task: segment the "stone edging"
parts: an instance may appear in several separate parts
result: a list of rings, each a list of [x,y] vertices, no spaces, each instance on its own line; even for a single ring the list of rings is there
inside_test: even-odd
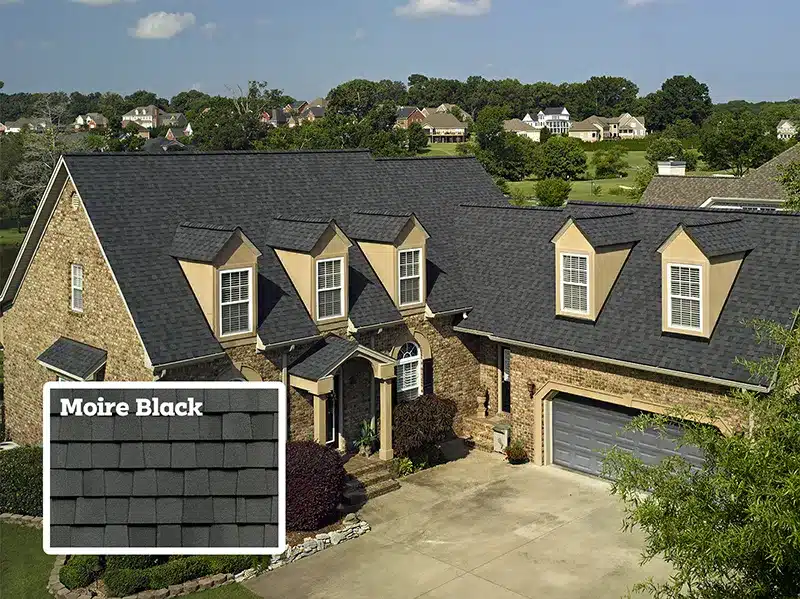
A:
[[[0,516],[0,522],[21,525],[41,529],[42,527],[42,517],[23,515],[8,513],[2,513]]]
[[[362,520],[355,514],[348,514],[343,521],[344,526],[334,531],[318,534],[313,538],[307,536],[302,543],[288,547],[284,553],[279,556],[273,557],[265,571],[271,571],[345,541],[363,535],[371,529],[368,523]],[[123,599],[163,599],[180,596],[215,587],[248,580],[254,577],[260,572],[251,568],[236,574],[214,574],[156,590],[146,590]],[[66,556],[58,556],[55,561],[48,580],[47,590],[58,599],[91,599],[96,596],[95,592],[86,588],[69,590],[60,581],[60,571],[66,562]],[[37,525],[41,528],[41,517]],[[37,526],[29,523],[28,526]],[[26,516],[21,518],[33,518]],[[28,520],[20,523],[32,521]]]

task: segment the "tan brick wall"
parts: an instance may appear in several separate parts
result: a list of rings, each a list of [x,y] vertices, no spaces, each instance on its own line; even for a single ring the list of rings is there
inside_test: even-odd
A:
[[[3,317],[5,333],[5,402],[8,436],[19,443],[39,443],[42,435],[42,385],[48,381],[56,380],[56,376],[37,363],[36,358],[61,335],[104,349],[108,352],[105,380],[153,381],[152,371],[147,368],[145,354],[130,317],[93,233],[83,206],[74,211],[71,204],[72,184],[69,180],[61,193],[51,220],[13,306]],[[77,313],[70,310],[72,262],[84,265],[84,312]]]

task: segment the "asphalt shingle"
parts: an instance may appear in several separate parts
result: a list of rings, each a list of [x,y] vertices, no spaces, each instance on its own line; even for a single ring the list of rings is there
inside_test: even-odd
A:
[[[107,354],[104,349],[98,348],[61,336],[36,359],[47,366],[82,380],[87,378],[101,368],[106,362]]]

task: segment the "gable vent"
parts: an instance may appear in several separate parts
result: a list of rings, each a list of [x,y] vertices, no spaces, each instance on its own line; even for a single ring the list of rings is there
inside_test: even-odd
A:
[[[81,203],[80,199],[77,193],[74,191],[71,195],[71,204],[73,211],[77,211],[80,207]]]

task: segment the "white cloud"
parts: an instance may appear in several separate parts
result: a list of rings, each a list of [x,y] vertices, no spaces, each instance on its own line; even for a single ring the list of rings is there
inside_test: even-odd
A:
[[[217,30],[217,23],[213,22],[209,22],[204,24],[201,28],[202,33],[210,39],[214,36]]]
[[[138,20],[137,27],[130,29],[130,34],[134,37],[145,39],[165,39],[173,37],[186,29],[194,26],[196,22],[196,16],[192,13],[176,13],[154,12]]]
[[[395,8],[395,13],[400,16],[417,17],[423,17],[443,15],[456,16],[462,16],[466,17],[483,15],[489,12],[491,8],[492,0],[408,0],[407,4]]]
[[[357,28],[354,33],[352,39],[355,41],[361,40],[365,38],[366,37],[366,33],[364,29],[362,28]]]
[[[122,2],[127,2],[125,3],[134,2],[137,0],[71,0],[72,2],[77,3],[94,6],[106,6]]]

